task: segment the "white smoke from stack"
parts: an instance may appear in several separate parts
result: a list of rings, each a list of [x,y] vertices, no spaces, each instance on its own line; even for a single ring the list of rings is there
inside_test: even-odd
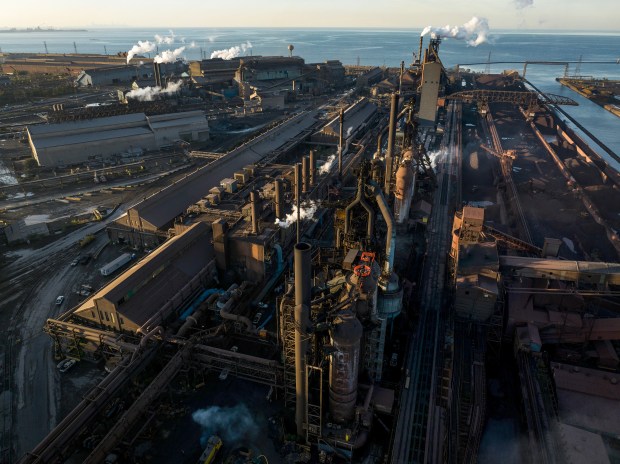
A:
[[[148,53],[154,51],[156,48],[156,44],[149,41],[138,41],[138,43],[131,48],[127,53],[127,63],[136,55],[142,53]]]
[[[128,99],[135,99],[141,101],[152,101],[159,95],[169,95],[175,93],[179,91],[182,85],[182,81],[178,81],[175,83],[169,83],[166,88],[162,89],[163,88],[157,86],[153,87],[146,87],[132,90],[124,96]]]
[[[254,46],[248,41],[244,43],[237,46],[234,46],[228,49],[221,50],[217,50],[212,52],[210,57],[211,59],[216,58],[221,58],[225,60],[229,60],[237,57],[246,52]]]
[[[166,50],[155,56],[154,61],[156,63],[168,63],[176,61],[180,57],[184,51],[186,47],[182,46],[174,50]]]
[[[212,406],[208,408],[195,411],[192,415],[192,419],[202,427],[201,441],[204,446],[211,435],[218,435],[227,446],[237,444],[243,441],[251,441],[257,438],[260,429],[256,423],[251,413],[244,404],[239,404],[233,407],[226,407]]]
[[[322,166],[317,169],[319,170],[317,170],[319,174],[328,174],[336,158],[336,155],[330,155]]]
[[[533,6],[533,0],[514,0],[514,3],[517,9],[523,9],[530,6]]]
[[[168,36],[162,36],[157,34],[154,36],[157,43],[158,44],[167,44],[169,45],[174,43],[175,41],[175,36],[172,30],[169,31],[170,35]]]
[[[426,36],[429,32],[434,39],[437,36],[454,38],[460,40],[465,40],[467,44],[474,47],[479,45],[488,41],[489,27],[487,19],[474,16],[467,22],[461,26],[453,26],[447,25],[443,27],[438,27],[428,26],[422,31],[421,36]],[[529,1],[527,0],[516,0],[519,1]]]
[[[443,161],[443,160],[447,155],[448,153],[446,149],[441,149],[439,150],[427,153],[427,155],[430,161],[431,166],[436,172],[436,169],[439,163]]]
[[[308,219],[312,219],[317,210],[318,210],[319,204],[313,201],[309,201],[301,205],[300,212],[300,220]],[[293,211],[289,214],[282,220],[276,219],[275,224],[280,226],[282,228],[287,228],[296,222],[297,218],[297,205],[293,205]]]
[[[351,127],[348,128],[346,133],[345,138],[349,138],[351,136],[353,129],[352,125]]]

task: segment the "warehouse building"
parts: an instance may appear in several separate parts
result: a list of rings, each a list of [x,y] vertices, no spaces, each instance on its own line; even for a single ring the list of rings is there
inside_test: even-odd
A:
[[[209,129],[205,114],[201,111],[184,112],[150,116],[140,113],[44,125],[31,126],[27,128],[29,141],[33,156],[40,166],[51,167],[84,163],[90,160],[102,160],[120,156],[124,153],[134,153],[142,151],[156,150],[174,144],[177,140],[194,141],[204,141],[208,139]]]
[[[210,284],[216,272],[210,228],[205,223],[196,223],[181,234],[171,239],[90,297],[75,310],[74,315],[99,327],[122,332],[136,332],[152,318],[162,317],[162,321],[175,316],[196,292]]]

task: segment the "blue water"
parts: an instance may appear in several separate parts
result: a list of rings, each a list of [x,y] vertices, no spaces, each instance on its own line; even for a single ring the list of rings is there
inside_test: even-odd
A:
[[[182,28],[174,30],[175,42],[171,45],[160,45],[158,50],[171,49],[186,45],[185,58],[189,60],[200,59],[201,55],[209,57],[214,50],[224,49],[250,41],[253,46],[249,53],[256,55],[288,55],[287,45],[294,44],[294,55],[303,57],[308,62],[320,62],[335,58],[347,64],[398,66],[403,59],[408,65],[418,48],[420,30],[374,29],[295,29],[273,28]],[[491,51],[491,61],[576,61],[583,55],[580,74],[620,80],[620,64],[615,63],[620,57],[620,33],[520,33],[513,31],[491,32],[491,41],[476,47],[467,46],[463,41],[445,39],[440,47],[440,55],[445,67],[451,67],[458,63],[486,62]],[[44,52],[44,40],[50,53],[73,53],[75,41],[79,53],[104,53],[104,45],[110,54],[127,51],[139,40],[154,40],[155,34],[170,35],[166,29],[95,29],[79,32],[0,33],[0,49],[4,52]],[[528,66],[527,78],[543,91],[570,96],[579,101],[580,107],[568,107],[567,111],[581,122],[616,153],[620,154],[620,119],[603,109],[558,84],[554,79],[563,75],[564,66]],[[523,70],[523,64],[491,64],[491,72],[500,72],[505,69]],[[592,64],[587,61],[608,61],[612,64]],[[469,67],[478,70],[485,69],[483,64]],[[574,73],[576,64],[570,64],[569,73]],[[194,41],[195,47],[188,47]]]

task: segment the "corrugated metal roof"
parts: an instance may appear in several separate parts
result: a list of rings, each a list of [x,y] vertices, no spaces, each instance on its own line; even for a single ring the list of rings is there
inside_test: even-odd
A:
[[[184,178],[176,182],[132,207],[142,220],[159,229],[184,212],[191,205],[195,203],[208,193],[211,188],[220,185],[220,180],[231,176],[246,165],[256,163],[269,153],[283,145],[307,129],[314,126],[316,111],[305,116],[281,129],[283,135],[280,139],[276,140],[271,137],[260,141],[250,147],[239,147],[217,161],[198,169]]]
[[[345,136],[349,128],[352,128],[352,132],[355,133],[363,123],[377,111],[377,107],[375,104],[363,99],[345,111],[343,124]],[[339,120],[339,115],[333,119],[325,126],[323,127],[322,132],[338,136],[340,123]]]
[[[43,125],[28,126],[28,130],[32,136],[39,135],[59,133],[65,134],[70,132],[87,129],[97,130],[107,126],[118,126],[130,123],[144,122],[145,126],[147,121],[145,113],[133,113],[129,114],[91,119]]]
[[[150,129],[141,127],[136,127],[132,128],[128,128],[90,132],[71,135],[61,134],[39,138],[33,138],[36,149],[41,149],[64,146],[91,143],[106,140],[140,136],[153,136],[154,134]]]

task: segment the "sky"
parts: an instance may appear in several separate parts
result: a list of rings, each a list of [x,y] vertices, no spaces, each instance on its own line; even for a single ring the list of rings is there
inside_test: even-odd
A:
[[[274,27],[421,28],[428,26],[461,25],[474,16],[487,18],[491,29],[525,29],[591,31],[602,30],[620,33],[620,0],[398,0],[236,0],[232,2],[205,0],[187,0],[176,2],[158,0],[132,2],[125,0],[88,1],[80,0],[22,0],[3,3],[0,16],[0,27],[91,27],[203,27],[207,28],[226,27]]]

